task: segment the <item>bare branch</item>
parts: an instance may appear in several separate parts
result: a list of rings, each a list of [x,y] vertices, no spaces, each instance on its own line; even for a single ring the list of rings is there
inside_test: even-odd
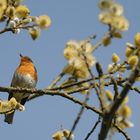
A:
[[[115,94],[114,98],[114,102],[116,100],[119,94],[118,89],[118,87],[116,79],[115,80],[112,76],[111,78],[114,88]]]
[[[91,133],[92,135],[98,125],[101,121],[101,117],[99,116],[97,121],[94,125],[90,132],[89,132],[84,140],[88,140],[88,139],[91,135]]]
[[[105,104],[105,92],[104,87],[105,85],[104,84],[103,71],[101,66],[102,65],[97,62],[96,65],[96,69],[98,73],[99,77],[99,92],[97,88],[95,88],[96,91],[98,96],[100,97],[98,97],[99,99],[102,111],[104,111],[106,105]]]
[[[75,130],[77,125],[78,125],[78,121],[79,122],[82,115],[84,113],[85,105],[89,99],[90,92],[89,91],[86,95],[85,99],[82,106],[81,107],[81,108],[74,122],[70,132],[69,136],[67,140],[70,140],[71,135],[74,131]]]
[[[116,125],[114,123],[114,126],[118,131],[120,133],[127,139],[125,140],[133,140],[129,137],[131,136],[128,136],[127,132],[126,132]]]
[[[82,103],[80,100],[78,100],[75,98],[69,95],[65,92],[62,92],[61,90],[61,92],[53,90],[49,90],[48,88],[48,90],[34,89],[19,88],[9,87],[0,87],[0,91],[3,92],[11,92],[26,93],[33,94],[42,95],[46,95],[55,96],[55,95],[63,97],[70,100],[71,101],[80,105],[83,105],[83,101]],[[89,110],[93,111],[102,116],[102,112],[94,107],[88,106],[90,105],[85,104],[85,108],[89,109]],[[32,100],[32,98],[29,98],[28,101]]]
[[[48,88],[49,89],[56,87],[55,86],[61,79],[64,75],[64,73],[60,73],[58,76],[57,78],[56,76],[56,78],[51,84]]]

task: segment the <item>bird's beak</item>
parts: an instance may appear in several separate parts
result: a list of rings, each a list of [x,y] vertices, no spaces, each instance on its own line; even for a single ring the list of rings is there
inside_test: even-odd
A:
[[[22,59],[23,55],[20,53],[21,54],[19,55]]]

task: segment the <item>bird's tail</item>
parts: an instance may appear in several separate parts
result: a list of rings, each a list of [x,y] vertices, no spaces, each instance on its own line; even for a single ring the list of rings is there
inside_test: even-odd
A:
[[[9,124],[12,124],[15,111],[12,112],[7,114],[5,114],[5,120],[3,120]]]

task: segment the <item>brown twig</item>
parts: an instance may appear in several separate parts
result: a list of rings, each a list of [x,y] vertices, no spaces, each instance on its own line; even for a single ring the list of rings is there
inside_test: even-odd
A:
[[[94,125],[90,132],[89,132],[84,140],[88,140],[88,139],[93,133],[98,125],[101,121],[101,117],[99,116],[97,121]]]
[[[132,140],[128,134],[126,133],[128,132],[126,132],[116,125],[114,123],[114,126],[118,131],[120,133],[127,139],[125,140]]]
[[[49,90],[35,89],[20,88],[8,87],[0,87],[0,91],[3,92],[11,92],[26,93],[30,94],[45,95],[56,96],[60,96],[65,98],[71,101],[80,105],[83,105],[83,102],[69,95],[65,92],[60,91],[62,92],[51,90],[47,89]],[[86,104],[85,103],[85,108],[89,109],[89,110],[93,111],[102,116],[102,112],[94,107],[90,106]],[[28,101],[32,100],[32,98],[29,98]]]
[[[115,80],[112,76],[111,79],[111,80],[113,84],[114,88],[115,95],[114,96],[114,102],[116,100],[119,94],[118,89],[118,87],[116,79]]]
[[[104,110],[106,105],[105,102],[106,104],[105,99],[105,92],[104,87],[105,85],[104,84],[103,71],[101,65],[101,63],[100,65],[98,61],[96,64],[96,69],[98,73],[99,77],[99,92],[96,87],[95,89],[97,93],[97,96],[100,96],[98,97],[99,99],[101,108],[104,113]]]
[[[54,88],[55,86],[61,79],[64,75],[63,71],[62,73],[59,74],[56,78],[49,86],[47,89],[51,89],[53,88],[56,89]]]
[[[86,95],[84,102],[83,100],[83,105],[82,105],[80,110],[74,122],[70,132],[69,136],[67,140],[70,140],[71,135],[74,131],[76,128],[76,127],[78,124],[83,113],[84,113],[85,105],[89,99],[90,92],[89,91]]]

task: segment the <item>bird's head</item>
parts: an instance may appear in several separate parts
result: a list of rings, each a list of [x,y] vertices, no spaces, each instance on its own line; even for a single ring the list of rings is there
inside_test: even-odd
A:
[[[21,54],[20,53],[21,63],[23,62],[28,63],[33,63],[33,61],[31,60],[32,59],[27,56],[24,56]]]

